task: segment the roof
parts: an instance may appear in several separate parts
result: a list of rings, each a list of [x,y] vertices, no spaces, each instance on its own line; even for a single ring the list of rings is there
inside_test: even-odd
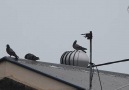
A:
[[[55,76],[48,73],[46,73],[45,69],[44,71],[44,66],[48,66],[47,65],[49,66],[49,64],[44,62],[40,62],[29,60],[23,59],[19,59],[18,62],[15,58],[9,57],[4,57],[0,59],[0,62],[7,61],[11,63],[15,64],[22,67],[35,72],[48,77],[58,81],[66,84],[76,88],[80,90],[84,90],[86,89],[79,86],[66,81],[62,79],[58,78]],[[46,70],[48,70],[47,68]],[[53,72],[52,70],[51,72]]]
[[[16,64],[25,68],[33,71],[38,73],[49,77],[62,82],[77,88],[80,90],[88,89],[89,85],[89,69],[82,67],[73,66],[57,64],[50,63],[37,61],[26,60],[24,59],[20,59],[17,61],[15,61],[15,59],[8,57],[3,57],[0,61],[6,60],[6,61]],[[103,71],[101,69],[100,74],[101,80],[102,82],[103,90],[113,90],[118,88],[121,87],[125,88],[125,90],[128,90],[129,88],[128,86],[129,82],[129,75],[127,74],[117,73],[115,72]],[[96,72],[94,72],[93,83],[93,89],[98,90],[100,90],[99,80],[98,76]],[[127,87],[124,87],[125,86]]]

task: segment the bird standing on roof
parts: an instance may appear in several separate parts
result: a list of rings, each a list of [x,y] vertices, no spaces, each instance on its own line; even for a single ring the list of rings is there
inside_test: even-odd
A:
[[[76,39],[73,43],[73,48],[76,50],[81,50],[86,53],[86,51],[84,51],[88,49],[86,48],[85,48],[77,44],[77,40]]]
[[[6,47],[6,52],[11,56],[9,57],[14,56],[17,60],[19,58],[13,50],[13,49],[10,48],[9,44],[7,44]]]
[[[38,57],[33,54],[29,53],[25,55],[25,59],[37,61],[35,60],[39,60],[39,57]]]

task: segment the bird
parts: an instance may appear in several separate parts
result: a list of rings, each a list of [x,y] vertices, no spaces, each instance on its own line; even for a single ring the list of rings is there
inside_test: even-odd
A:
[[[30,53],[26,54],[24,58],[30,60],[35,60],[33,61],[39,60],[39,57],[38,57],[33,54]]]
[[[86,48],[85,48],[77,44],[77,40],[76,39],[73,43],[73,48],[78,51],[79,50],[80,50],[86,53],[86,51],[84,51],[88,49]]]
[[[17,61],[19,57],[17,55],[13,50],[12,47],[11,49],[9,44],[7,44],[6,47],[6,52],[11,56],[9,57],[14,56],[16,59]]]

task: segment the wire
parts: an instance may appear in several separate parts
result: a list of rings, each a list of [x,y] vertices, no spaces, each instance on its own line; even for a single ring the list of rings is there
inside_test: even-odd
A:
[[[103,90],[101,81],[99,71],[96,65],[94,64],[96,68],[99,79],[101,90]]]

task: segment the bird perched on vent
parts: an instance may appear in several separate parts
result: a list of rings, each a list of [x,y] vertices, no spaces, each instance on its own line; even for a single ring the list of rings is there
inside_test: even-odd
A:
[[[29,53],[25,55],[25,59],[37,61],[35,60],[39,60],[39,57],[38,57],[33,54]]]
[[[19,57],[17,55],[13,50],[12,47],[11,49],[8,43],[6,46],[6,52],[11,56],[9,57],[14,56],[16,59],[17,61]]]
[[[81,50],[86,53],[86,51],[84,51],[88,49],[86,48],[85,48],[77,44],[77,40],[76,39],[73,43],[73,48],[76,50]]]

